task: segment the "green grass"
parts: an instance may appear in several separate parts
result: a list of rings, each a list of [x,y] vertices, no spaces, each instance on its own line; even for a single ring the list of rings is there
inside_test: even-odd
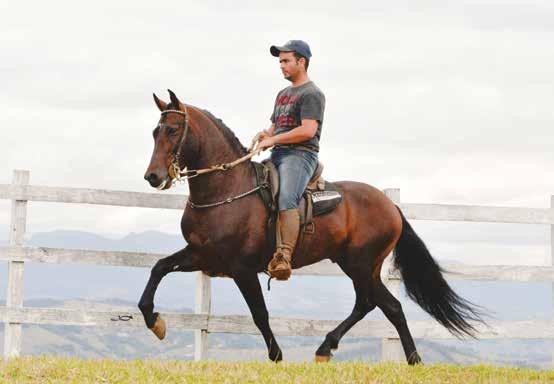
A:
[[[236,363],[207,361],[203,362],[159,361],[142,360],[128,361],[98,360],[86,360],[46,357],[29,357],[9,360],[9,362],[0,362],[0,383],[168,383],[461,383],[465,384],[480,383],[554,383],[554,371],[538,371],[516,368],[504,368],[481,365],[465,367],[453,365],[431,365],[410,367],[405,364],[354,362],[329,363],[325,364],[301,363],[240,362]]]

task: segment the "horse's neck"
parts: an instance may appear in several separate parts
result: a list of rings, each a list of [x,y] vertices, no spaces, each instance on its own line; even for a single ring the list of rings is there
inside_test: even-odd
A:
[[[253,167],[248,160],[227,171],[217,171],[199,176],[189,179],[190,196],[192,201],[197,204],[205,204],[223,200],[243,192],[248,188],[252,188],[255,182]],[[228,143],[221,132],[218,130],[214,132],[204,131],[204,137],[200,137],[199,147],[200,149],[194,162],[194,169],[200,169],[209,168],[214,165],[233,162],[244,155],[239,151],[233,148],[231,143]],[[212,129],[218,129],[213,126]]]

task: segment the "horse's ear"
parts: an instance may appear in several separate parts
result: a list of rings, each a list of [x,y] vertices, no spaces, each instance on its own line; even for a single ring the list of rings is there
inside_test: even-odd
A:
[[[161,100],[153,93],[153,97],[156,104],[160,111],[164,111],[167,107],[167,103]]]
[[[168,90],[170,97],[171,103],[173,108],[179,110],[183,110],[182,104],[177,97],[174,92],[169,89]]]

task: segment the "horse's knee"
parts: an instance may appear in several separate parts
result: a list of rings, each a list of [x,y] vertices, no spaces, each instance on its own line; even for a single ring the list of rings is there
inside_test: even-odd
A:
[[[169,271],[168,271],[167,267],[163,261],[164,260],[158,260],[151,270],[151,274],[158,277],[162,277],[166,275]]]

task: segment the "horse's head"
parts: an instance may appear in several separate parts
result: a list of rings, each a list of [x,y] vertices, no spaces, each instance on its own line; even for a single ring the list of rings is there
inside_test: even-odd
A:
[[[181,103],[172,91],[169,90],[171,104],[166,103],[153,94],[155,103],[162,113],[158,124],[153,132],[154,144],[153,152],[150,163],[146,171],[144,178],[149,182],[151,186],[161,190],[170,188],[173,180],[177,177],[181,166],[181,151],[187,135],[189,117],[185,105]]]

